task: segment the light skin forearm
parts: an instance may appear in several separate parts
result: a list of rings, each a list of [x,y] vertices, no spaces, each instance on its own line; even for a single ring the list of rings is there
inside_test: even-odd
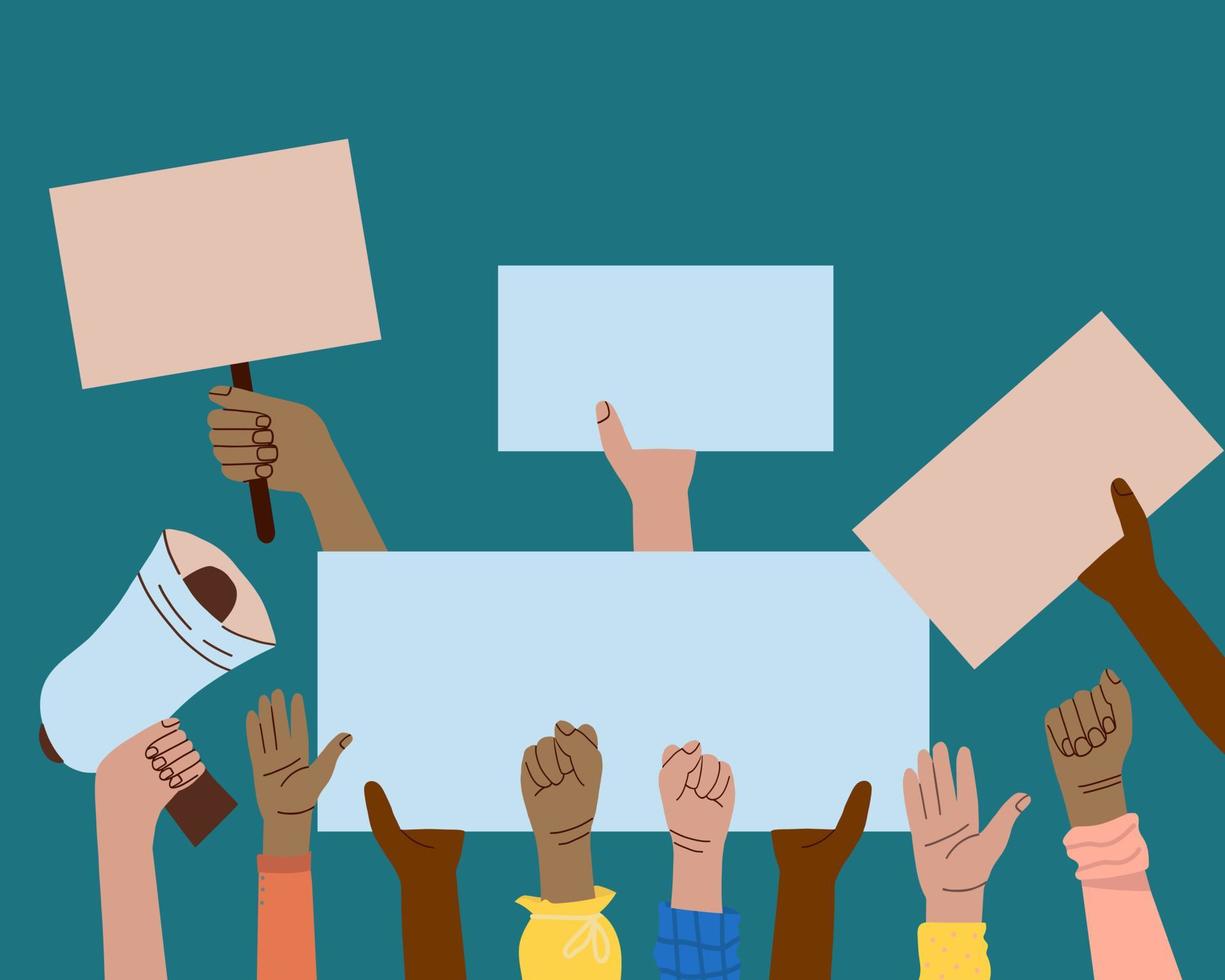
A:
[[[112,819],[99,813],[97,823],[100,892],[103,928],[104,971],[106,977],[129,980],[165,980],[166,971],[153,851],[153,828],[134,828],[122,814]]]
[[[723,850],[706,843],[695,843],[688,846],[705,848],[702,853],[695,853],[685,850],[674,841],[673,848],[674,855],[671,903],[672,908],[703,912],[722,913],[722,874]]]
[[[971,891],[962,893],[949,893],[927,897],[926,907],[926,922],[962,923],[983,921],[983,904],[984,886]]]
[[[326,455],[327,463],[320,466],[311,485],[302,491],[312,515],[323,551],[385,551],[386,547],[342,459],[333,446],[329,445]]]
[[[1136,583],[1135,587],[1110,598],[1110,602],[1197,725],[1221,751],[1225,752],[1225,713],[1220,710],[1221,699],[1225,696],[1225,658],[1174,592],[1161,578],[1154,576]]]
[[[687,492],[663,498],[649,498],[633,501],[633,539],[635,551],[693,551],[693,546],[688,496]]]

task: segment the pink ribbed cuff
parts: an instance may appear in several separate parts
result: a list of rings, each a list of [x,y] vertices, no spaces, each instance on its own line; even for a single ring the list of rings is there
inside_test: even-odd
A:
[[[1102,824],[1073,827],[1063,839],[1069,857],[1077,863],[1076,878],[1083,881],[1110,879],[1145,872],[1149,863],[1147,847],[1139,831],[1137,815],[1129,813]]]

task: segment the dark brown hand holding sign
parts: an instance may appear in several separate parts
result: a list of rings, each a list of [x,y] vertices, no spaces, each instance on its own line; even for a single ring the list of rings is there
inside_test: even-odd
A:
[[[1225,698],[1225,657],[1157,572],[1149,523],[1143,508],[1126,481],[1120,478],[1112,481],[1110,495],[1124,535],[1081,574],[1080,582],[1111,604],[1153,662],[1193,720],[1221,751],[1225,751],[1225,711],[1220,710]]]
[[[831,974],[835,907],[835,883],[839,873],[862,836],[868,814],[871,797],[871,784],[863,780],[853,787],[834,830],[800,829],[774,830],[771,835],[779,872],[779,879],[770,973],[772,980],[829,978]]]
[[[456,873],[464,842],[464,832],[460,830],[401,829],[384,791],[376,781],[365,785],[365,797],[370,825],[377,842],[395,871],[400,884],[403,953],[405,977],[433,980],[462,980],[466,974]]]

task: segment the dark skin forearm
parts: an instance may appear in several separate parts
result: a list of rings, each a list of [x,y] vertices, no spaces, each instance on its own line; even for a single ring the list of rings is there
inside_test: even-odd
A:
[[[1140,586],[1112,599],[1113,606],[1197,725],[1221,751],[1225,751],[1225,713],[1221,707],[1225,699],[1225,658],[1177,596],[1162,579],[1155,577]]]
[[[804,875],[780,871],[770,970],[771,980],[788,980],[793,977],[808,980],[827,980],[831,975],[834,932],[834,878],[809,878]]]
[[[455,875],[438,877],[426,883],[401,884],[401,901],[404,972],[406,980],[444,980],[461,979],[466,977],[458,890]]]

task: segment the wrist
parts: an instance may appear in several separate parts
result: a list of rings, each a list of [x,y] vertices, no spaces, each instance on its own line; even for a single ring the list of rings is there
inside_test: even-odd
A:
[[[703,912],[722,913],[722,879],[723,851],[722,846],[710,847],[701,854],[688,853],[677,848],[674,843],[674,854],[671,904],[673,908]]]
[[[1091,826],[1108,822],[1127,813],[1123,783],[1121,773],[1085,783],[1064,788],[1064,800],[1071,826]]]
[[[679,493],[643,497],[632,499],[634,551],[693,551],[688,492],[687,488]]]
[[[324,439],[317,456],[311,463],[306,479],[301,488],[302,495],[312,509],[335,497],[338,488],[343,488],[349,481],[349,477],[339,452],[325,432]]]
[[[270,856],[291,856],[309,853],[311,824],[310,813],[289,817],[280,815],[265,820],[263,831],[263,854]]]
[[[1131,575],[1105,597],[1118,614],[1123,619],[1152,604],[1153,600],[1168,588],[1154,565],[1150,570]]]
[[[971,892],[959,893],[946,892],[928,898],[926,906],[926,922],[939,922],[974,923],[983,921],[983,904],[984,886]]]
[[[590,846],[590,835],[570,844],[562,845],[548,840],[536,839],[539,865],[541,897],[551,902],[558,903],[586,900],[594,897],[594,882]]]

